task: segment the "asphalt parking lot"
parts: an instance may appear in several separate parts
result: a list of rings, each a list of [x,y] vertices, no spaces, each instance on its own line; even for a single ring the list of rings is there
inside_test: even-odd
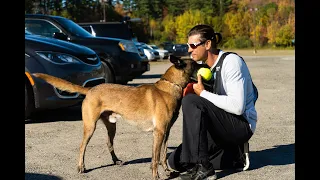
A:
[[[118,157],[126,163],[122,166],[112,165],[112,160],[106,145],[106,130],[102,122],[98,122],[96,131],[91,139],[86,151],[85,162],[88,172],[79,175],[76,169],[78,161],[79,147],[82,136],[82,130],[81,111],[79,107],[41,112],[36,118],[25,121],[25,180],[76,180],[80,179],[91,180],[138,180],[151,179],[152,175],[150,167],[152,142],[152,132],[142,132],[135,127],[122,121],[117,121],[117,132],[114,145],[115,151]],[[218,179],[229,180],[295,180],[295,58],[294,53],[285,54],[267,53],[261,56],[239,52],[244,58],[251,71],[252,77],[259,91],[259,98],[256,104],[258,115],[257,129],[250,141],[250,169],[244,172],[224,171],[217,171]],[[130,85],[136,85],[156,82],[171,64],[167,60],[158,62],[151,62],[151,70],[140,77],[129,82]],[[182,113],[171,130],[168,147],[170,152],[181,143],[182,133]],[[159,167],[161,177],[165,178],[162,167]]]

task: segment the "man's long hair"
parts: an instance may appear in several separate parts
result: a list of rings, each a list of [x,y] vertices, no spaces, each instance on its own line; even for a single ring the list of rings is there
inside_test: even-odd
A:
[[[213,28],[211,26],[203,24],[202,24],[194,26],[191,30],[190,30],[188,34],[188,38],[193,35],[201,34],[200,35],[200,41],[211,40],[212,42],[212,48],[216,49],[217,48],[217,44],[221,42],[222,38],[221,34],[219,33],[215,33]]]

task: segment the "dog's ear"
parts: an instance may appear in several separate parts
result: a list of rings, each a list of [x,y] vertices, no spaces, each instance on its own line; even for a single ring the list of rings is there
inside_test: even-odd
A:
[[[170,62],[174,64],[176,68],[181,68],[185,67],[186,63],[184,61],[177,57],[173,55],[170,55],[169,58]]]

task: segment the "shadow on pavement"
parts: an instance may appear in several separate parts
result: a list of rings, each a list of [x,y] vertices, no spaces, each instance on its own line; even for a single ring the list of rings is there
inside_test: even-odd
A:
[[[56,176],[50,175],[41,174],[29,173],[25,173],[25,180],[62,180],[62,178]]]
[[[250,151],[250,166],[248,170],[246,171],[249,171],[261,168],[265,166],[269,166],[269,165],[273,166],[282,165],[294,164],[295,163],[294,154],[295,148],[295,144],[290,144],[286,145],[282,145],[276,146],[274,148],[262,150],[260,151]],[[151,158],[139,158],[141,159],[136,159],[129,161],[124,162],[123,165],[133,164],[146,163],[151,163]],[[239,172],[239,171],[232,169],[226,169],[228,170],[223,170],[217,173],[218,178],[220,178]],[[103,168],[110,166],[112,166],[115,164],[107,164],[109,165],[105,165],[91,169],[85,171],[89,172],[96,169]],[[180,175],[178,174],[173,174],[172,177],[166,178],[169,179],[173,179]],[[168,147],[168,151],[169,149],[173,150],[177,147]],[[168,155],[172,152],[170,152],[166,154],[168,158]]]
[[[89,172],[97,169],[104,168],[111,166],[114,166],[116,164],[108,164],[106,165],[102,165],[98,167],[89,169],[85,169],[84,173],[88,173]]]
[[[120,166],[131,164],[147,163],[151,163],[151,158],[140,158],[142,159],[137,159],[129,161],[122,162],[124,163],[121,165],[117,165]],[[113,166],[116,164],[106,164],[108,165],[104,165],[90,169],[86,169],[85,171],[86,173],[97,169],[104,168],[111,166]]]
[[[274,148],[262,150],[260,151],[250,151],[250,170],[258,169],[265,166],[271,165],[275,166],[276,165],[283,165],[294,164],[295,162],[295,144],[286,144],[288,145],[283,145],[275,146]]]
[[[25,124],[40,123],[50,122],[63,121],[75,121],[82,120],[81,107],[81,105],[77,105],[77,106],[65,108],[50,110],[48,110],[40,111],[34,114],[30,119],[26,120],[25,119]]]
[[[137,159],[129,161],[124,162],[124,164],[122,165],[132,164],[147,163],[151,163],[151,158],[139,158],[141,159]]]
[[[286,144],[288,145],[284,145],[274,146],[274,148],[262,150],[260,151],[250,151],[249,155],[250,157],[250,166],[248,170],[246,171],[249,171],[261,168],[265,166],[270,166],[268,165],[275,166],[293,164],[295,163],[295,144]],[[237,172],[236,170],[223,170],[217,174],[219,179],[220,178],[221,178]]]

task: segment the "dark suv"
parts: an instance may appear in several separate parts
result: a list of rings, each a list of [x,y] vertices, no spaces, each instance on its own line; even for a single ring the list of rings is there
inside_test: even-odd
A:
[[[128,23],[130,23],[131,22],[126,22],[126,24],[123,20],[122,22],[94,22],[78,23],[81,27],[85,29],[94,36],[99,37],[107,37],[124,39],[132,41],[137,41],[132,29]],[[146,57],[144,53],[144,50],[138,47],[137,47],[141,56]]]
[[[168,51],[171,55],[173,53],[173,49],[174,45],[172,42],[164,42],[160,45],[164,48],[162,49],[168,50]]]
[[[105,68],[106,76],[106,81],[109,83],[114,83],[125,84],[135,78],[150,70],[150,66],[148,60],[145,56],[141,56],[133,42],[125,39],[102,37],[95,37],[72,20],[63,17],[38,14],[25,14],[25,29],[32,33],[48,37],[53,37],[57,39],[68,41],[86,46],[94,50],[99,56]]]
[[[188,45],[186,44],[174,44],[173,48],[172,48],[173,50],[172,55],[173,55],[178,57],[189,56],[188,47]]]
[[[122,22],[88,22],[86,23],[78,23],[79,25],[95,36],[109,37],[116,38],[124,39],[129,40],[133,40],[134,38],[133,32],[132,31],[128,26],[128,25]]]

